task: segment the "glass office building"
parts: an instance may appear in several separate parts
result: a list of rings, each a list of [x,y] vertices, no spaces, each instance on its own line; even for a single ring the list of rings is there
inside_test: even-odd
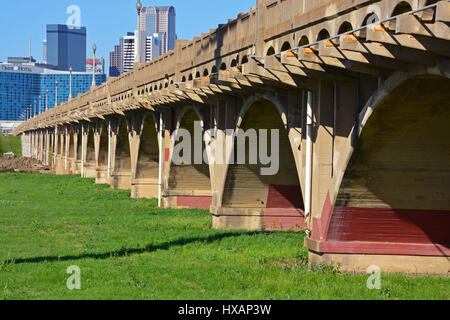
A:
[[[72,67],[73,71],[82,72],[86,72],[86,27],[78,27],[63,25],[55,25],[51,24],[47,26],[47,50],[46,63],[55,66],[60,70],[68,71]]]
[[[58,81],[58,104],[65,102],[69,99],[70,89],[70,73],[51,69],[44,65],[32,64],[16,64],[0,63],[0,121],[23,121],[46,110],[46,105],[49,109],[55,107],[56,97],[56,81]],[[72,77],[72,97],[75,98],[78,94],[87,92],[91,88],[92,82],[92,74],[84,72],[73,72]],[[96,74],[96,85],[98,86],[106,81],[106,74]]]

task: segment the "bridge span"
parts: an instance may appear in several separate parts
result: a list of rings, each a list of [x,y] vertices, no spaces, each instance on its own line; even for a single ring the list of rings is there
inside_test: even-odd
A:
[[[257,0],[257,7],[190,41],[178,40],[174,51],[145,64],[137,64],[133,70],[28,121],[13,131],[32,147],[24,152],[50,165],[57,174],[79,174],[115,188],[130,189],[133,198],[159,198],[163,206],[177,208],[207,208],[211,210],[214,228],[261,230],[307,230],[306,242],[312,264],[340,264],[342,270],[364,272],[370,265],[377,265],[384,271],[449,274],[450,266],[450,3],[446,1],[408,0]],[[256,138],[261,138],[264,129],[278,130],[279,171],[271,175],[260,174],[268,166],[260,163],[242,164],[231,161],[240,156],[250,157],[252,146],[246,143],[240,153],[230,156],[237,147],[233,138],[238,129],[256,129]],[[180,129],[193,135],[214,132],[199,141],[194,139],[190,150],[184,150],[183,155],[195,161],[195,147],[205,151],[206,161],[173,162]],[[218,152],[219,141],[231,141],[224,152]],[[269,134],[269,145],[276,136]]]

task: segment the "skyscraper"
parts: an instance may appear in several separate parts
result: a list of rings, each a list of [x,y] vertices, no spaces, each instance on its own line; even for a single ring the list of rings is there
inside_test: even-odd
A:
[[[136,55],[136,45],[135,47],[136,34],[132,32],[128,32],[126,37],[121,38],[120,44],[122,47],[122,73],[126,73],[134,68],[135,59]]]
[[[123,63],[122,60],[123,53],[122,52],[123,46],[119,45],[115,45],[114,47],[114,51],[110,52],[110,59],[109,76],[111,77],[115,77],[119,76],[122,72]]]
[[[159,38],[162,42],[157,44],[161,49],[160,55],[165,53],[175,48],[176,32],[176,12],[174,6],[164,6],[160,7],[154,6],[143,7],[141,14],[141,19],[140,30],[144,35],[144,39],[148,37]],[[140,56],[149,56],[148,52],[142,52]],[[158,56],[153,55],[153,59]],[[156,49],[151,51],[157,51]]]
[[[86,27],[80,27],[80,28],[64,25],[47,25],[47,63],[55,66],[60,70],[67,71],[72,67],[74,72],[85,72],[86,66]]]
[[[110,52],[110,76],[117,76],[128,71],[133,69],[137,51],[135,44],[138,32],[141,34],[140,56],[143,62],[147,62],[160,56],[175,48],[176,34],[176,12],[174,6],[166,6],[162,7],[152,6],[148,6],[141,9],[141,21],[138,30],[134,32],[128,32],[126,36],[120,39],[120,44],[114,48],[114,51]]]

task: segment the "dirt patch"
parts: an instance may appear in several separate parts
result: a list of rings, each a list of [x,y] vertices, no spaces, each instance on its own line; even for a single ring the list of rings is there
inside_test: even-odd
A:
[[[4,157],[0,156],[0,173],[5,172],[18,172],[37,173],[48,172],[49,168],[37,160],[36,159],[17,157]]]

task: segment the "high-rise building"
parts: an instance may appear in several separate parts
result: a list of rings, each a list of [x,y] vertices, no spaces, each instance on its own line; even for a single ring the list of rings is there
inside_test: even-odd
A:
[[[174,6],[166,6],[162,7],[152,6],[142,8],[139,30],[132,32],[128,32],[126,36],[120,39],[120,44],[114,48],[114,51],[110,52],[110,76],[118,76],[133,69],[136,57],[136,38],[139,32],[141,36],[140,54],[142,62],[147,62],[160,56],[175,48],[176,34],[176,12]]]
[[[70,92],[70,72],[57,70],[49,68],[45,65],[32,63],[20,64],[0,63],[0,122],[12,122],[23,121],[32,116],[44,112],[47,106],[49,109],[55,107],[56,93],[56,81],[58,81],[58,104],[68,100]],[[86,92],[91,88],[92,80],[92,73],[82,72],[73,72],[72,77],[72,97],[76,97],[78,94]],[[106,81],[106,74],[95,74],[96,85],[100,85]]]
[[[86,68],[86,27],[78,27],[63,25],[47,25],[47,64],[54,65],[60,70],[67,71],[72,67],[73,71],[78,72],[85,72]]]
[[[95,72],[103,74],[104,72],[104,58],[100,57],[96,57],[95,60]],[[93,72],[93,66],[94,64],[93,57],[87,57],[86,62],[86,72],[91,73]]]
[[[152,36],[157,33],[166,33],[164,42],[162,44],[162,54],[166,53],[166,52],[175,48],[176,34],[176,12],[174,6],[163,6],[159,7],[155,6],[149,6],[143,8],[141,12],[141,18],[140,31],[144,32],[145,37]]]
[[[120,44],[122,47],[122,73],[125,73],[133,69],[136,57],[136,48],[135,44],[136,40],[136,33],[130,32],[128,32],[126,36],[122,38],[121,39]]]
[[[122,72],[123,63],[122,61],[122,57],[123,55],[122,50],[123,46],[119,45],[115,45],[114,50],[115,51],[110,52],[110,57],[109,76],[111,77],[115,77],[119,76]]]

